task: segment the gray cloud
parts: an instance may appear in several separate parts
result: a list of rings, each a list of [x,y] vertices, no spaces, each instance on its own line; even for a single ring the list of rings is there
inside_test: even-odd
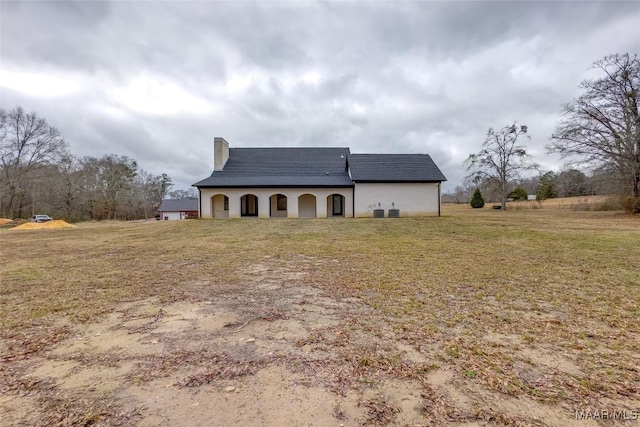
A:
[[[445,190],[460,183],[466,173],[461,161],[478,148],[488,128],[503,126],[515,120],[530,125],[530,150],[545,167],[559,167],[558,159],[545,156],[543,147],[559,117],[560,106],[579,94],[578,83],[588,76],[591,62],[613,52],[640,52],[640,4],[636,2],[422,2],[320,3],[141,2],[2,2],[0,60],[3,73],[0,103],[3,109],[20,105],[43,116],[60,129],[75,154],[99,156],[110,153],[132,156],[151,173],[168,173],[182,188],[210,174],[213,136],[223,136],[234,146],[350,146],[353,152],[429,152],[450,180]]]

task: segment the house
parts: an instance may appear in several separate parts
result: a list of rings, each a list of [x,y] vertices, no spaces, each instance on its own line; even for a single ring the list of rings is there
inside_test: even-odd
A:
[[[191,218],[197,218],[199,215],[199,204],[197,198],[188,198],[184,199],[167,199],[163,200],[158,210],[161,220],[181,220]]]
[[[193,184],[199,191],[199,215],[203,218],[239,218],[244,217],[279,218],[372,217],[374,213],[384,211],[384,216],[389,216],[389,211],[401,217],[414,216],[440,215],[441,182],[447,180],[428,154],[351,154],[349,148],[230,148],[226,139],[215,137],[214,142],[214,170],[208,178]]]

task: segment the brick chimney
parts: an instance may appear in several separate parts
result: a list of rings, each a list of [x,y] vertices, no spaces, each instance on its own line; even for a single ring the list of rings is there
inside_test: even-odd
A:
[[[229,144],[224,138],[220,137],[214,137],[214,171],[222,171],[229,157]]]

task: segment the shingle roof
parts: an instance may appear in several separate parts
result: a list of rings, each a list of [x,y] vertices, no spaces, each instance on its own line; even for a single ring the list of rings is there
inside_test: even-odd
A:
[[[198,198],[188,198],[184,199],[167,199],[163,200],[158,210],[160,212],[176,212],[195,211],[199,210],[198,202]]]
[[[446,181],[445,177],[428,154],[352,154],[348,156],[348,161],[351,177],[354,182],[433,182]]]
[[[270,187],[274,186],[291,187],[350,187],[354,185],[349,177],[346,166],[347,157],[349,153],[349,148],[229,148],[229,158],[222,171],[214,171],[211,176],[192,185],[199,187]]]

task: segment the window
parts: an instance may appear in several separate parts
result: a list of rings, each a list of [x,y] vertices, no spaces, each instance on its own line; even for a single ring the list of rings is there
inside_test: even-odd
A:
[[[228,211],[229,209],[229,198],[226,196],[224,196],[224,211]]]
[[[287,198],[286,196],[281,194],[277,194],[277,210],[280,211],[286,211],[287,209]]]

